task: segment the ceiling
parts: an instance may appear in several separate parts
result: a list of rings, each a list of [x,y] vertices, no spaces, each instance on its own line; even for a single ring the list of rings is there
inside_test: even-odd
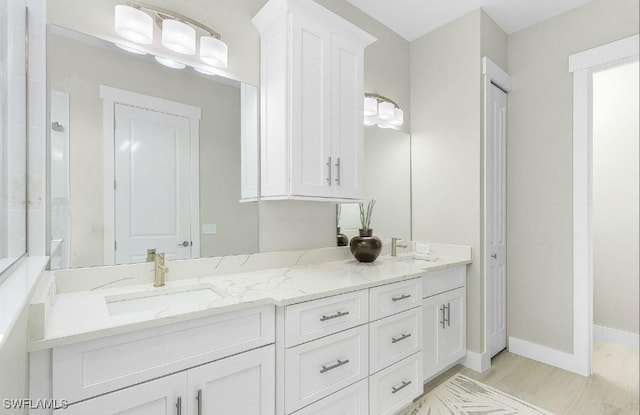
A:
[[[406,39],[411,41],[477,8],[481,8],[508,34],[515,32],[526,27],[542,21],[571,9],[587,3],[592,0],[346,0],[385,25]]]

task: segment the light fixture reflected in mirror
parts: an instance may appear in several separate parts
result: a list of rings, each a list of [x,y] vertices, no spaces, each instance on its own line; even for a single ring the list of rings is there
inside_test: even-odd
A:
[[[401,126],[404,121],[403,111],[395,102],[388,98],[377,94],[369,93],[365,93],[364,102],[364,126],[372,126],[376,125],[381,128],[393,128]]]
[[[148,54],[146,52],[136,48],[120,43],[115,43],[115,45],[119,48],[128,52],[140,55],[144,55]]]
[[[167,67],[174,69],[183,69],[187,66],[184,64],[171,59],[158,56],[154,56],[155,60],[159,63]]]
[[[162,46],[177,54],[173,56],[169,52],[169,59],[176,64],[194,66],[193,61],[180,56],[183,55],[194,56],[197,51],[200,60],[210,66],[225,69],[228,65],[228,46],[220,38],[219,34],[202,23],[172,11],[141,3],[134,2],[127,5],[115,5],[115,32],[125,39],[139,44],[152,45],[148,48],[140,49],[116,43],[119,47],[134,53],[149,53],[154,55],[158,52],[157,45],[153,45],[154,20],[162,30]],[[198,34],[200,34],[200,38],[198,42]],[[199,43],[199,50],[196,48]]]

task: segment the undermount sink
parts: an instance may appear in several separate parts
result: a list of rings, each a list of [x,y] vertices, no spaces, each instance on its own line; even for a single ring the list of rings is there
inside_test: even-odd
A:
[[[107,308],[110,315],[119,315],[144,311],[148,311],[161,310],[173,306],[184,304],[188,304],[192,306],[203,305],[203,306],[225,296],[223,294],[210,285],[203,284],[194,286],[175,288],[155,288],[143,291],[109,296],[105,297]]]

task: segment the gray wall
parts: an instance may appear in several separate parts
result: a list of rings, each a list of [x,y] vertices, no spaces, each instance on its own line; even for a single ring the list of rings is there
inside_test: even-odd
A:
[[[638,334],[639,330],[639,253],[640,249],[639,220],[639,163],[639,128],[638,124],[639,104],[639,64],[636,62],[594,74],[593,107],[593,196],[594,324]]]
[[[513,89],[509,96],[507,168],[507,273],[508,277],[507,290],[509,335],[528,341],[566,352],[572,352],[572,317],[573,313],[572,280],[572,77],[568,71],[568,56],[572,54],[638,33],[638,0],[595,0],[583,6],[511,35],[508,41],[509,72],[512,77]]]
[[[103,166],[102,101],[99,95],[100,84],[196,106],[202,109],[200,124],[200,222],[217,224],[217,235],[201,235],[201,256],[210,256],[258,252],[257,203],[240,203],[240,87],[222,84],[203,77],[173,70],[146,59],[124,53],[112,47],[103,48],[51,33],[48,37],[48,68],[50,88],[70,94],[70,167],[71,267],[103,265]]]
[[[474,262],[468,269],[467,286],[467,349],[482,353],[484,347],[483,337],[482,242],[481,237],[482,215],[482,95],[481,56],[487,55],[498,64],[506,63],[506,36],[482,10],[478,9],[411,42],[412,133],[413,145],[413,239],[472,246]]]

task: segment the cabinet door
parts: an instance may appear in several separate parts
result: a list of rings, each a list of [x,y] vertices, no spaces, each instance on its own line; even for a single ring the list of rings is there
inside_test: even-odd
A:
[[[423,372],[424,380],[430,379],[439,371],[441,366],[439,358],[440,354],[440,331],[442,328],[442,306],[440,302],[440,296],[432,296],[423,300]]]
[[[273,415],[275,411],[275,348],[271,345],[194,368],[188,371],[189,415]]]
[[[330,75],[331,77],[330,32],[322,25],[304,16],[293,16],[291,68],[292,77],[291,102],[291,194],[301,196],[327,197],[331,195],[331,187],[333,179],[331,167],[335,161],[331,159],[330,149],[331,143],[330,118],[331,102]]]
[[[450,291],[440,295],[440,300],[445,312],[446,324],[441,333],[440,348],[442,364],[446,366],[453,363],[466,354],[466,288],[463,287],[458,289]]]
[[[187,375],[185,371],[110,393],[78,403],[72,405],[65,409],[54,410],[54,415],[171,415],[182,413],[186,413],[187,399]],[[178,408],[177,404],[181,404],[181,413]]]
[[[332,196],[342,198],[360,198],[360,193],[362,186],[361,180],[363,171],[364,145],[363,114],[363,80],[364,74],[363,65],[364,53],[361,45],[357,45],[333,34],[331,40],[331,67],[332,73],[331,82],[332,98],[331,133],[331,151],[333,159]]]

